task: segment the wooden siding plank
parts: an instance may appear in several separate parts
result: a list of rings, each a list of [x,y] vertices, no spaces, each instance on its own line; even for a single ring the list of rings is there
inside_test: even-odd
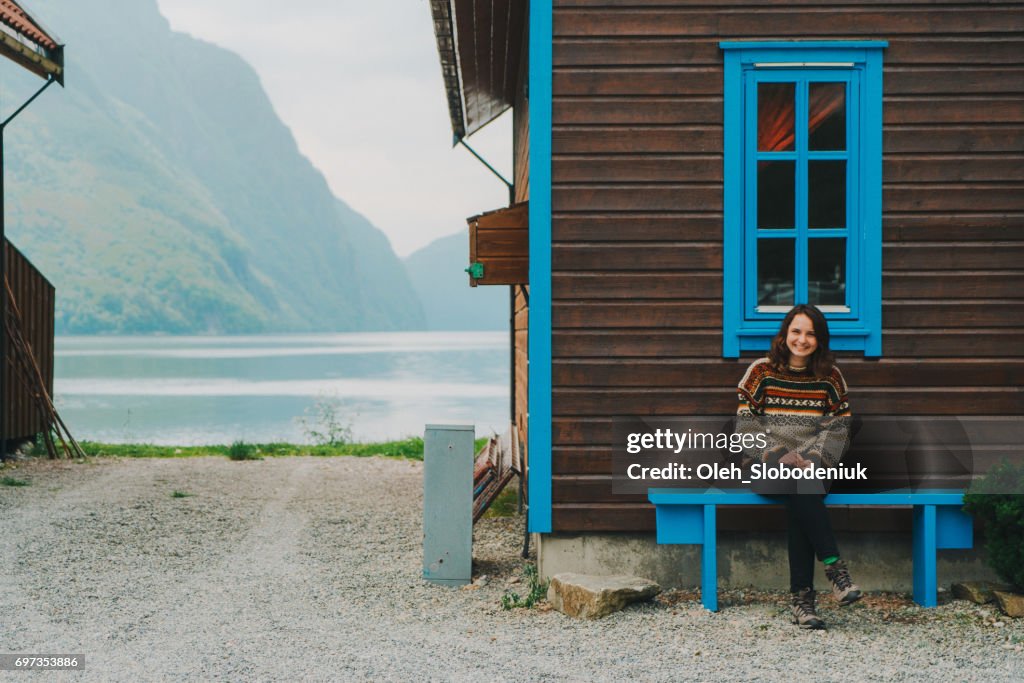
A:
[[[557,242],[552,245],[555,272],[637,270],[653,271],[660,270],[717,270],[721,268],[721,245],[714,243],[664,243],[654,247],[644,244],[619,243],[614,246],[600,243],[567,243]],[[886,268],[891,271],[908,270],[952,270],[973,269],[996,270],[1017,270],[1024,261],[1024,242],[974,242],[968,243],[883,243],[883,257]]]
[[[553,216],[553,240],[557,242],[587,241],[596,242],[676,241],[682,239],[701,241],[722,240],[722,217],[720,212],[678,212],[657,214],[603,214],[599,213],[577,214],[560,213]],[[886,212],[883,216],[884,237],[887,241],[914,242],[942,240],[968,242],[982,240],[1024,240],[1024,213],[980,213],[968,209],[948,212],[914,213]]]
[[[722,332],[717,330],[556,330],[553,334],[553,358],[628,358],[721,356]],[[1024,331],[1017,329],[958,329],[954,328],[897,330],[886,328],[883,332],[883,356],[895,358],[987,358],[1024,357]]]
[[[1000,181],[1024,181],[1024,157],[1017,155],[972,155],[917,155],[907,156],[887,155],[883,162],[883,176],[887,184],[896,183],[938,183]],[[928,192],[930,188],[917,185],[912,190],[919,192]],[[1024,120],[1024,107],[1022,107],[1020,120]],[[1018,193],[1023,190],[1018,186]]]
[[[1024,239],[1024,213],[979,213],[966,208],[956,211],[933,213],[903,213],[889,212],[883,215],[884,240],[895,242],[913,242],[943,240],[959,241]]]
[[[706,388],[714,392],[716,387],[727,393],[734,390],[749,363],[749,359],[713,361],[705,358],[685,359],[639,359],[624,363],[618,361],[579,359],[556,359],[553,363],[553,384],[558,387],[647,387]],[[941,387],[979,386],[1006,387],[1024,386],[1024,359],[981,360],[968,362],[948,359],[928,360],[892,360],[866,361],[854,358],[842,358],[839,364],[849,385],[854,388],[895,386],[904,387],[922,386]]]
[[[615,38],[581,38],[555,37],[553,59],[554,68],[592,66],[714,65],[722,63],[722,53],[718,45],[719,38],[622,36]],[[977,37],[959,36],[954,40],[942,35],[908,35],[892,39],[885,55],[886,65],[923,64],[1021,64],[1024,60],[1024,41],[1018,35]]]
[[[720,153],[722,148],[722,132],[720,127],[709,126],[632,128],[591,126],[576,128],[555,126],[552,133],[552,143],[553,155],[577,153],[633,153],[650,152],[673,153]]]
[[[722,315],[721,301],[656,303],[635,301],[627,303],[589,302],[563,302],[555,301],[552,306],[552,323],[555,328],[582,328],[586,329],[601,328],[687,328],[700,325],[721,325]]]
[[[714,66],[587,67],[562,67],[555,70],[553,76],[553,90],[558,97],[573,96],[640,96],[656,94],[660,96],[721,96],[723,84],[723,71],[720,65]],[[1018,95],[1024,91],[1024,82],[1020,77],[1020,66],[980,67],[970,65],[916,66],[889,66],[885,69],[885,88],[888,96],[919,95],[959,95],[967,94]]]
[[[1016,125],[979,125],[970,126],[932,125],[888,127],[883,130],[883,148],[886,154],[895,153],[949,153],[1020,152],[1024,147],[1024,127]]]
[[[488,258],[485,268],[484,276],[476,281],[481,285],[500,285],[526,282],[526,267],[523,258],[503,257]]]
[[[974,65],[948,65],[940,67],[908,66],[889,66],[884,73],[886,92],[890,95],[923,94],[933,95],[938,94],[1018,94],[1024,91],[1024,81],[1021,77],[1021,69],[1017,66],[1009,66],[980,68]]]
[[[652,126],[643,128],[598,126],[572,127],[554,126],[552,143],[554,155],[586,153],[622,154],[651,153],[682,154],[722,153],[722,132],[720,126]],[[989,126],[922,125],[918,126],[889,126],[883,132],[883,142],[886,153],[963,153],[1020,152],[1024,147],[1024,125]]]
[[[964,206],[970,206],[977,211],[1009,212],[1024,211],[1024,187],[1018,184],[989,185],[974,184],[970,185],[888,185],[883,188],[883,211],[941,211],[957,209]]]
[[[883,302],[883,319],[887,327],[898,328],[955,326],[960,327],[1009,327],[1020,328],[1024,327],[1024,300],[1002,300],[990,301],[982,305],[975,301],[952,301],[937,299],[932,299],[921,302]]]
[[[554,9],[554,37],[611,36],[707,36],[723,39],[772,36],[777,38],[815,36],[834,38],[857,38],[865,35],[893,37],[902,35],[952,33],[961,35],[975,33],[988,34],[1019,33],[1024,30],[1024,17],[1018,8],[989,8],[973,7],[969,12],[959,8],[923,7],[910,9],[897,6],[887,10],[874,8],[856,12],[816,7],[808,7],[787,11],[771,7],[764,9],[750,7],[733,10],[686,10],[674,8],[644,9]]]
[[[655,211],[682,212],[704,210],[719,211],[722,206],[722,187],[718,184],[672,184],[616,185],[612,184],[592,185],[567,185],[559,183],[554,185],[552,192],[552,206],[554,211],[568,212],[635,211]],[[1024,189],[1018,184],[981,184],[959,185],[889,184],[883,187],[883,210],[892,212],[913,211],[943,211],[952,210],[968,205],[977,211],[1008,212],[1024,211]]]
[[[557,185],[564,187],[566,183],[590,183],[594,184],[643,182],[680,183],[721,183],[723,179],[721,155],[623,155],[562,155],[552,160],[553,175],[557,180]],[[886,187],[902,183],[935,183],[1024,181],[1024,155],[928,155],[924,154],[904,155],[891,154],[884,158],[883,175]],[[917,185],[906,191],[928,192],[930,188]],[[1020,120],[1024,120],[1023,106]]]
[[[653,504],[638,504],[566,505],[555,503],[552,507],[552,522],[554,531],[655,531],[655,514]]]
[[[592,214],[554,214],[552,222],[552,240],[558,242],[589,241],[593,242],[650,241],[661,241],[692,240],[697,241],[722,240],[722,219],[721,212],[681,213],[669,215],[631,214],[608,215]],[[1024,219],[1019,223],[1024,226]]]
[[[552,259],[558,271],[583,270],[595,271],[634,270],[696,270],[721,269],[721,244],[693,243],[664,243],[655,248],[645,245],[619,243],[612,248],[601,244],[573,243],[553,243],[552,248]]]
[[[667,97],[660,93],[656,96],[606,97],[578,97],[558,96],[553,103],[553,124],[557,126],[579,124],[614,124],[679,125],[714,123],[721,124],[723,103],[719,91],[718,96],[677,96]],[[722,90],[720,81],[717,90]]]
[[[971,269],[994,270],[1019,270],[1024,260],[1024,242],[992,242],[958,243],[883,243],[883,262],[886,269],[891,271],[908,270],[956,270]]]
[[[906,124],[929,124],[934,125],[960,123],[1018,123],[1024,119],[1024,99],[1019,96],[1009,96],[987,95],[980,97],[945,95],[927,93],[916,96],[886,97],[883,101],[883,123],[888,126]],[[1024,70],[1019,70],[1014,74],[1009,74],[1010,78],[1024,79]]]
[[[599,7],[604,8],[639,8],[665,6],[670,7],[695,7],[706,9],[709,5],[708,0],[554,0],[553,4],[556,9]],[[778,0],[717,0],[713,6],[724,9],[729,8],[778,7]],[[900,0],[899,6],[923,5],[927,6],[944,5],[962,5],[965,0]],[[893,5],[893,0],[847,0],[841,4],[849,9],[868,8],[878,5]],[[823,0],[789,0],[785,5],[796,7],[812,6],[821,8]],[[985,0],[985,6],[1012,5],[1019,4],[1013,0]]]
[[[708,299],[721,300],[722,274],[697,271],[684,273],[569,273],[555,273],[552,277],[552,294],[554,299],[695,299]]]
[[[477,228],[477,249],[478,255],[483,255],[489,258],[502,256],[511,257],[526,257],[528,253],[528,232],[524,229],[487,229]]]
[[[720,185],[663,185],[621,186],[610,185],[590,187],[555,185],[552,190],[552,210],[565,212],[578,211],[668,211],[679,212],[703,210],[720,210],[722,205],[722,190]]]
[[[682,125],[721,124],[723,104],[719,92],[712,95],[675,95],[646,93],[624,97],[558,96],[553,103],[553,122],[555,126],[576,125]],[[887,96],[883,103],[883,121],[886,126],[909,124],[1018,123],[1024,119],[1024,99],[1019,95],[966,96],[960,93],[942,94],[929,93],[917,95]],[[1024,79],[1024,69],[1008,75],[1009,78]]]
[[[566,67],[555,69],[553,76],[553,92],[560,96],[607,95],[642,95],[656,93],[660,95],[720,95],[722,90],[723,74],[721,66],[703,67],[662,67],[647,68],[634,67],[628,68],[611,67],[599,69],[587,67],[573,68]]]
[[[722,182],[722,156],[705,155],[648,156],[640,155],[600,156],[591,155],[570,157],[562,156],[554,158],[552,163],[553,175],[559,184],[570,182],[600,183],[605,182]]]
[[[736,397],[729,392],[709,393],[706,388],[687,388],[683,389],[614,387],[614,389],[579,389],[557,388],[553,390],[553,415],[560,417],[577,416],[660,415],[709,415],[728,414],[735,411]],[[1024,413],[1024,387],[921,388],[865,388],[850,391],[850,405],[857,405],[859,414],[907,414],[952,415],[963,414],[965,404],[969,403],[973,414],[1002,415],[1019,415]]]
[[[997,273],[975,272],[936,273],[928,272],[899,272],[883,271],[883,297],[889,299],[935,299],[948,298],[971,299],[1001,299],[1024,298],[1024,273],[1016,272],[1001,272]]]

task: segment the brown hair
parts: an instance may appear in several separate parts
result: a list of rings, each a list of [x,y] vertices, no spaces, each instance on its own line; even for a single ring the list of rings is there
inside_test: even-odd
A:
[[[791,309],[784,318],[776,335],[772,340],[769,351],[769,360],[774,367],[779,370],[784,370],[788,364],[791,355],[786,342],[788,334],[788,329],[796,316],[802,314],[807,316],[812,322],[817,343],[817,347],[809,360],[808,365],[815,377],[822,378],[830,376],[834,365],[834,357],[829,348],[830,335],[826,318],[816,306],[809,304],[798,304]]]

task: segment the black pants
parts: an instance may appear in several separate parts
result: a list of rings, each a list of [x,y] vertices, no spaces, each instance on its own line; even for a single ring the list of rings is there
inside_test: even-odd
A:
[[[785,497],[788,514],[788,547],[791,591],[795,592],[804,588],[813,587],[815,556],[820,561],[832,556],[840,556],[824,501],[824,496],[815,494],[794,494]]]

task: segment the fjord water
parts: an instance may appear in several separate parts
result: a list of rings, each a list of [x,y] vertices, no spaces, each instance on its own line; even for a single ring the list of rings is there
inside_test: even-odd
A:
[[[54,394],[58,410],[76,438],[117,443],[148,443],[166,445],[228,444],[240,439],[253,444],[279,441],[310,443],[310,429],[325,430],[322,419],[318,425],[317,406],[329,406],[337,423],[349,426],[356,441],[376,441],[422,434],[425,423],[475,424],[478,437],[506,429],[509,419],[509,338],[506,332],[391,332],[385,333],[226,336],[97,337],[58,337],[56,341]]]

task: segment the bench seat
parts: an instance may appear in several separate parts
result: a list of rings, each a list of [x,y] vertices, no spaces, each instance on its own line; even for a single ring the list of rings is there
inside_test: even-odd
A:
[[[913,507],[913,598],[920,606],[931,607],[937,606],[937,551],[941,549],[968,549],[973,547],[973,519],[962,510],[963,490],[891,490],[882,492],[833,493],[825,496],[825,505],[880,506],[904,505]],[[780,505],[781,501],[775,497],[761,495],[745,489],[684,489],[650,488],[647,499],[656,506],[656,531],[658,544],[701,544],[701,593],[703,606],[710,611],[718,611],[717,586],[717,539],[716,510],[718,505]]]

